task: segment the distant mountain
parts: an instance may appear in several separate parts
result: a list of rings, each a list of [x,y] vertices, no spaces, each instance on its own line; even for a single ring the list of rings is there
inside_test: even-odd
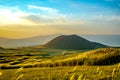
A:
[[[60,35],[61,34],[54,34],[52,35],[36,36],[28,38],[17,39],[13,39],[0,37],[0,47],[7,48],[23,47],[29,46],[42,45],[46,43],[56,37]],[[79,35],[88,40],[94,42],[102,43],[106,45],[116,47],[120,47],[120,35],[80,35],[79,33]]]
[[[96,48],[107,47],[105,45],[98,43],[89,41],[79,36],[75,35],[63,35],[59,36],[55,38],[49,42],[44,45],[44,47],[48,48],[63,49],[92,49]]]
[[[0,46],[5,48],[9,48],[22,47],[30,46],[41,45],[45,44],[47,42],[57,36],[59,35],[57,34],[52,34],[54,35],[39,36],[32,37],[28,38],[16,39],[12,39],[0,37]]]

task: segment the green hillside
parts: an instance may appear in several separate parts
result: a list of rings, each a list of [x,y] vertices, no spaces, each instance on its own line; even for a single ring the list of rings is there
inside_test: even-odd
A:
[[[62,35],[60,36],[59,36],[55,38],[49,42],[44,45],[44,47],[48,48],[59,49],[79,49],[77,50],[82,49],[93,49],[97,48],[106,47],[105,45],[98,43],[89,41],[79,36],[75,35]]]

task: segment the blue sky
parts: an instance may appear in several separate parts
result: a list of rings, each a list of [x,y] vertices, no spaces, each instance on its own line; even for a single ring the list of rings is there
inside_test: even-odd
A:
[[[1,0],[0,3],[1,6],[11,7],[15,7],[15,6],[20,8],[22,10],[27,11],[29,12],[28,8],[27,10],[28,5],[33,5],[37,6],[48,7],[57,9],[61,12],[65,14],[70,14],[68,13],[74,14],[78,14],[76,15],[80,16],[80,14],[89,15],[90,17],[89,13],[94,15],[94,14],[98,12],[100,14],[108,15],[109,12],[109,15],[119,15],[120,13],[120,0]]]
[[[1,13],[0,14],[0,36],[7,37],[21,38],[22,37],[28,37],[38,35],[44,35],[60,33],[67,34],[120,34],[120,0],[0,0],[0,12],[3,12]],[[22,33],[26,34],[23,36],[20,34]],[[19,37],[17,35],[21,35]],[[8,34],[6,33],[7,31],[8,33]],[[16,35],[15,34],[13,33],[16,33]]]

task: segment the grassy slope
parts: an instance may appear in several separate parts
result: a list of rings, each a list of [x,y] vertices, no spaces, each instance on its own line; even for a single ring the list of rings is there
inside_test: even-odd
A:
[[[81,53],[80,53],[77,55],[73,55],[66,57],[62,57],[59,59],[51,59],[47,61],[39,62],[41,63],[37,63],[33,66],[38,67],[49,67],[64,66],[69,66],[84,65],[108,65],[115,64],[120,62],[120,49],[118,48],[119,49],[115,48],[101,48],[103,49],[99,49],[85,52]]]
[[[120,63],[119,65],[103,66],[83,66],[67,67],[61,67],[47,68],[43,67],[45,68],[25,68],[24,70],[24,67],[21,71],[21,69],[3,70],[0,71],[3,73],[0,77],[0,80],[15,80],[19,77],[21,78],[18,80],[72,80],[74,79],[69,79],[72,78],[73,75],[75,79],[74,80],[84,80],[82,79],[78,79],[79,76],[83,76],[81,77],[84,78],[86,80],[113,80],[111,79],[116,80],[120,80]],[[19,76],[22,75],[21,77]]]
[[[2,53],[0,53],[0,60],[1,62],[3,61],[0,65],[2,69],[9,68],[14,68],[16,67],[21,69],[12,69],[0,70],[0,80],[49,80],[70,80],[71,77],[76,78],[75,80],[79,80],[77,78],[80,76],[80,77],[87,78],[87,80],[112,80],[113,77],[113,80],[120,80],[120,76],[119,78],[120,72],[120,63],[118,66],[117,62],[118,64],[120,61],[120,48],[100,48],[102,49],[90,50],[92,51],[83,52],[76,54],[71,54],[60,56],[42,56],[40,55],[41,53],[46,52],[46,49],[44,52],[43,48],[40,52],[41,52],[40,54],[39,49],[35,50],[28,49],[26,50],[10,50],[4,51],[4,49]],[[21,70],[22,65],[24,67],[32,67],[30,68],[24,68]],[[21,56],[14,56],[17,54],[18,55],[20,52]],[[9,62],[4,63],[4,60],[6,61],[7,60]],[[51,50],[48,50],[47,52],[50,52],[51,54]],[[28,55],[28,53],[32,54],[33,55]],[[114,64],[116,65],[108,65],[110,64]],[[40,67],[38,68],[32,68],[34,67]],[[4,53],[8,53],[6,54],[4,56]],[[79,66],[75,67],[77,66],[75,65],[81,65]],[[55,49],[53,52],[56,51]],[[90,66],[87,66],[85,65],[89,65]],[[27,54],[27,55],[25,54],[26,52]],[[72,80],[74,80],[75,79],[71,79]],[[105,66],[100,66],[103,65]],[[19,78],[21,79],[16,79]]]
[[[53,53],[51,50],[44,52],[42,49],[42,52],[33,52],[35,53],[31,52],[31,53],[27,51],[25,51],[26,52],[20,55],[22,56],[16,56],[16,54],[11,54],[11,58],[9,55],[5,54],[10,57],[6,58],[7,57],[2,57],[0,61],[3,64],[1,65],[0,65],[2,69],[9,68],[9,69],[12,68],[27,67],[31,68],[29,67],[49,67],[68,66],[85,65],[108,65],[115,64],[120,62],[120,48],[100,48],[102,49],[90,50],[92,51],[83,52],[76,54],[71,54],[60,56],[51,56],[47,54],[51,53],[49,54],[54,53],[60,52],[62,51],[58,51],[54,50]],[[3,54],[2,54],[0,55],[5,55]],[[6,60],[3,59],[5,58]],[[27,52],[27,55],[26,53]],[[29,53],[31,54],[28,54]]]
[[[102,49],[98,49],[85,52],[81,53],[76,56],[64,59],[54,62],[54,63],[58,64],[56,63],[61,62],[61,64],[62,64],[64,65],[62,66],[67,65],[66,63],[68,63],[68,65],[74,66],[77,65],[109,65],[113,64],[118,63],[120,62],[120,48],[100,48]]]

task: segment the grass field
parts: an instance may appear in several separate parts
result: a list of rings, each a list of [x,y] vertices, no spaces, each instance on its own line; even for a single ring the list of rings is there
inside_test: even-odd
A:
[[[83,51],[81,50],[59,50],[53,49],[35,48],[19,48],[15,49],[1,49],[0,52],[0,69],[1,67],[0,74],[0,80],[120,80],[120,48],[103,48],[92,50]]]
[[[0,77],[0,80],[120,80],[120,64],[118,67],[118,63],[117,65],[103,66],[80,66],[64,67],[58,67],[46,68],[48,67],[40,68],[27,68],[23,69],[19,68],[20,69],[15,69],[1,70],[2,74],[3,73]],[[20,79],[17,79],[18,78]]]

